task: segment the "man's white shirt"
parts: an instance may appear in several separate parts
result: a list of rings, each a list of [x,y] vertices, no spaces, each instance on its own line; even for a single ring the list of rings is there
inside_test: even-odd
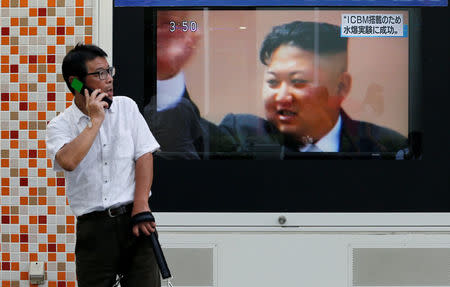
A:
[[[300,152],[338,152],[340,143],[340,137],[342,125],[341,115],[340,114],[337,121],[334,126],[327,134],[314,144],[308,144],[300,148]]]
[[[105,118],[95,139],[87,155],[73,171],[65,171],[66,185],[66,191],[71,209],[76,216],[99,210],[132,202],[134,198],[135,186],[135,161],[144,154],[157,150],[159,145],[150,131],[146,122],[140,113],[135,102],[128,97],[116,96],[110,109],[106,109]],[[77,137],[90,123],[90,118],[82,112],[73,102],[72,105],[48,124],[46,140],[48,155],[52,158],[54,170],[59,171],[63,170],[55,160],[55,156],[59,149]]]

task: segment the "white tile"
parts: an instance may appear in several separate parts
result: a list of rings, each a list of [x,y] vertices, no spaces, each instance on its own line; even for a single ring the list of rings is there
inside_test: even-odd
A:
[[[85,29],[85,27],[83,26],[76,26],[74,30],[74,34],[77,35],[84,35]]]
[[[57,231],[56,226],[57,225],[49,224],[47,226],[47,233],[50,234],[56,234]]]
[[[20,198],[18,197],[13,196],[11,197],[10,195],[11,200],[10,204],[13,205],[20,205]]]
[[[31,45],[33,46],[29,46],[29,55],[37,55],[38,53],[38,46],[36,45]]]
[[[39,37],[46,36],[47,34],[47,27],[43,26],[39,26],[38,28],[37,26],[37,34]]]
[[[66,26],[75,26],[75,17],[71,17],[74,15],[66,15],[70,17],[66,17],[65,24],[66,22]],[[73,11],[73,9],[70,10]]]
[[[28,74],[28,79],[29,83],[36,83],[38,81],[38,77],[36,73],[32,73]]]
[[[10,53],[10,47],[5,45],[6,46],[1,46],[1,54],[4,55],[9,55]]]
[[[56,16],[59,17],[65,17],[66,13],[66,8],[62,7],[57,7],[56,10]],[[67,7],[67,2],[66,5]]]
[[[37,26],[38,26],[38,17],[29,17],[28,20],[28,24],[30,27]]]
[[[35,43],[33,43],[35,40],[37,44],[37,38],[34,36],[21,36],[23,37],[19,37],[19,48],[22,45],[28,45],[28,44],[32,45]]]
[[[19,91],[19,84],[17,83],[11,83],[10,86],[10,92],[14,93],[18,93]]]
[[[38,48],[38,53],[39,55],[43,55],[47,54],[47,46],[45,45],[39,45]]]
[[[10,55],[10,64],[19,64],[19,56],[17,55]]]
[[[47,26],[56,26],[57,24],[56,17],[47,17]]]
[[[28,55],[28,45],[20,45],[19,47],[19,51],[20,55]]]
[[[26,131],[20,130],[19,133],[19,140],[23,140],[28,138],[28,131]],[[23,166],[23,167],[27,167],[27,164]]]
[[[30,36],[29,39],[29,44],[32,45],[37,45],[38,43],[38,38],[35,36]],[[19,43],[20,41],[21,37],[20,39],[19,37]]]
[[[29,9],[27,8],[19,8],[19,13],[20,17],[28,17],[29,13]]]
[[[38,1],[37,4],[38,2],[38,7],[47,7],[47,0],[38,0]]]
[[[38,253],[38,260],[41,261],[46,262],[47,260],[47,253]]]
[[[37,86],[37,91],[40,92],[45,92],[47,91],[47,87],[45,83],[38,83]]]
[[[22,71],[21,73],[19,68],[19,82],[22,83],[27,83],[27,74],[23,74]]]
[[[11,26],[10,29],[10,35],[11,37],[15,37],[20,35],[20,30],[18,26]]]
[[[3,18],[2,16],[1,21],[1,26],[4,27],[9,27],[10,25],[10,18],[8,17]]]
[[[73,0],[66,0],[65,2],[65,6],[68,7],[75,7],[75,1]]]
[[[28,6],[32,8],[36,8],[38,7],[37,0],[29,0],[28,2]]]
[[[19,17],[19,9],[17,8],[11,8],[10,11],[10,16],[13,17]]]
[[[46,43],[49,45],[56,45],[56,36],[47,36],[46,39]]]

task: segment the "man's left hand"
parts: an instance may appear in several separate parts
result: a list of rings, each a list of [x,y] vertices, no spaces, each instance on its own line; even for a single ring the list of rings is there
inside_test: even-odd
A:
[[[132,230],[134,235],[138,237],[141,233],[149,237],[150,233],[155,232],[156,228],[156,223],[154,222],[142,222],[133,226]],[[133,205],[132,216],[142,212],[151,212],[149,207],[148,202],[137,202],[135,201]]]

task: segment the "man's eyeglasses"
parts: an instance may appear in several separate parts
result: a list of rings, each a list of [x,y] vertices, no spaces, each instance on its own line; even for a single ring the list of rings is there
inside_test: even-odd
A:
[[[96,72],[86,74],[89,75],[98,75],[99,79],[101,80],[105,80],[107,78],[108,74],[112,76],[110,77],[114,77],[115,75],[115,67],[110,67],[107,69],[103,69]]]

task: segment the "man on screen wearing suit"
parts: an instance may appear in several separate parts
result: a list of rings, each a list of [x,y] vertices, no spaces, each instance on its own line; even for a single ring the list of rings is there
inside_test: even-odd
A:
[[[406,138],[392,130],[369,123],[352,120],[340,106],[349,93],[353,80],[347,69],[347,38],[340,37],[340,27],[325,23],[295,21],[290,23],[274,27],[264,40],[260,52],[260,60],[267,67],[264,76],[263,91],[266,119],[247,114],[228,114],[220,124],[220,128],[226,130],[231,136],[238,152],[250,152],[262,146],[267,149],[280,150],[288,152],[396,152],[406,146]]]

